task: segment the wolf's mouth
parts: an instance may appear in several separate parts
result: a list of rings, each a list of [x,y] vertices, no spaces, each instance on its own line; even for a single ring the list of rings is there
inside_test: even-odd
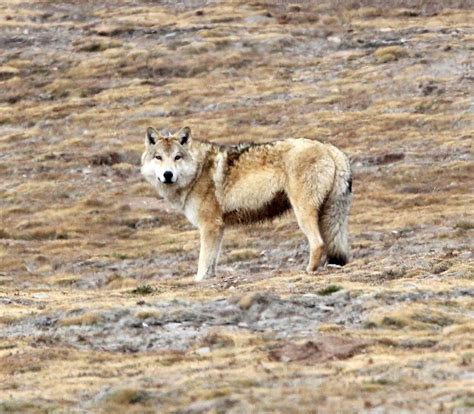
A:
[[[163,184],[170,185],[175,183],[175,182],[171,180],[173,179],[166,179],[164,180],[158,179],[158,183],[159,182]]]

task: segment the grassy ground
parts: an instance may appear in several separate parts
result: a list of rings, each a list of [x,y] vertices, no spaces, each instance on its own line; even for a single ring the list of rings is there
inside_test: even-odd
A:
[[[0,3],[0,412],[181,412],[309,412],[466,413],[474,408],[473,379],[474,290],[473,285],[473,85],[474,13],[467,1],[429,2],[385,1],[382,8],[375,2],[271,2],[137,1],[65,2],[14,1]],[[307,244],[292,216],[260,227],[231,229],[226,234],[218,277],[200,284],[193,283],[199,246],[198,231],[154,194],[138,173],[146,126],[175,128],[190,125],[196,137],[224,143],[302,136],[334,143],[350,155],[354,166],[354,203],[350,224],[353,259],[345,268],[324,268],[315,276],[304,274]]]

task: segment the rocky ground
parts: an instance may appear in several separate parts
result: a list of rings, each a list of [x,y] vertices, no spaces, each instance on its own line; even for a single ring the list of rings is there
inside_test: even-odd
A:
[[[469,1],[300,2],[136,1],[12,1],[0,3],[0,412],[43,413],[133,412],[190,413],[218,412],[431,413],[469,413],[474,408],[473,165],[473,97],[474,9]],[[160,199],[138,174],[146,126],[172,128],[190,125],[195,137],[223,143],[263,142],[282,137],[302,136],[334,143],[351,156],[354,172],[354,202],[350,225],[353,260],[345,268],[323,267],[316,276],[303,273],[308,247],[292,216],[256,227],[230,229],[226,234],[217,278],[197,284],[193,280],[199,248],[198,232]]]

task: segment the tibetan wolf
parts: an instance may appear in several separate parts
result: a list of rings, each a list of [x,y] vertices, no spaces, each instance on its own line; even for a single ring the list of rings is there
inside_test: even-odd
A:
[[[222,145],[192,138],[190,127],[185,127],[173,134],[159,132],[156,128],[148,127],[145,142],[146,147],[142,157],[141,174],[157,189],[159,194],[184,214],[192,224],[199,228],[201,244],[197,274],[195,280],[199,281],[214,276],[225,226],[259,222],[279,216],[289,210],[293,210],[300,228],[308,239],[310,252],[309,263],[306,270],[311,273],[319,267],[324,250],[329,264],[343,265],[347,263],[349,255],[347,228],[352,196],[352,180],[349,160],[342,152],[332,145],[302,138],[294,138],[260,144],[243,143],[236,145]]]

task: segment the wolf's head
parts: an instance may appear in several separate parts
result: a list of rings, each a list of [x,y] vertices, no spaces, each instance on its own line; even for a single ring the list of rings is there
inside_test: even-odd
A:
[[[148,181],[156,188],[161,189],[183,188],[191,184],[197,173],[198,163],[194,160],[190,151],[191,141],[191,131],[189,127],[185,127],[174,134],[163,135],[154,128],[149,127],[146,134],[145,143],[146,149],[142,156],[142,163],[141,172]]]

